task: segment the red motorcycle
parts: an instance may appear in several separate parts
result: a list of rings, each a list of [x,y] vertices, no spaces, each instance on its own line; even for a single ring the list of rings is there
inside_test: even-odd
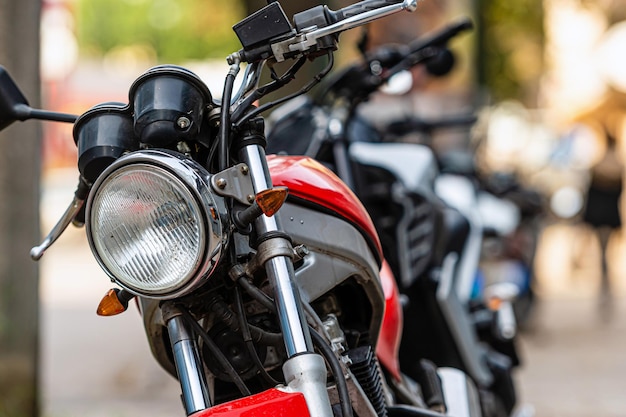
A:
[[[335,12],[322,5],[296,14],[290,23],[278,2],[273,2],[233,27],[244,48],[228,57],[229,68],[221,101],[214,99],[206,85],[192,72],[174,65],[157,66],[144,73],[130,86],[128,103],[100,103],[78,117],[32,108],[4,69],[0,69],[0,129],[18,120],[37,119],[74,123],[73,137],[78,148],[79,181],[73,201],[57,225],[31,255],[37,261],[70,223],[85,225],[88,242],[99,264],[118,287],[108,292],[97,309],[105,317],[125,311],[133,299],[139,306],[152,353],[161,366],[179,380],[186,414],[197,416],[410,416],[441,416],[447,409],[455,415],[482,416],[477,389],[461,370],[438,368],[425,361],[422,374],[417,383],[404,375],[397,362],[402,326],[402,313],[395,281],[386,263],[375,227],[361,203],[339,178],[319,163],[307,157],[266,156],[262,112],[312,88],[331,70],[338,33],[393,13],[417,8],[414,0],[366,0]],[[328,66],[300,91],[256,108],[256,101],[289,83],[308,58],[327,57]],[[242,63],[248,63],[240,89],[234,93],[234,82]],[[274,63],[293,61],[283,74],[277,74]],[[272,80],[261,86],[260,75],[268,67]]]

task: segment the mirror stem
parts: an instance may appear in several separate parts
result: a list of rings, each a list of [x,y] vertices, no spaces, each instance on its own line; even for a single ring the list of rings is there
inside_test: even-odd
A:
[[[27,105],[19,105],[15,107],[16,114],[20,120],[36,119],[41,120],[54,121],[70,123],[74,123],[78,117],[77,115],[49,111],[45,110],[37,109],[32,108]]]

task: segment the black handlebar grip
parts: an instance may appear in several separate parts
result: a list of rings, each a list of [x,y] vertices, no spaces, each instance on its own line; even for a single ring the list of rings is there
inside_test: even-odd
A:
[[[470,18],[462,18],[459,20],[451,24],[431,35],[420,38],[409,44],[409,48],[412,52],[416,52],[428,46],[437,46],[442,45],[460,33],[473,28],[473,24]]]
[[[337,14],[338,20],[342,20],[359,14],[391,5],[403,3],[405,0],[364,0],[341,9],[335,12]]]

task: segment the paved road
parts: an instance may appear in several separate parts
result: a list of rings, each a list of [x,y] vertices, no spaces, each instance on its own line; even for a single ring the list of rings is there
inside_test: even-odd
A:
[[[159,368],[151,358],[136,310],[111,318],[100,318],[95,315],[95,308],[110,284],[93,260],[85,241],[83,231],[70,229],[44,257],[42,267],[42,375],[43,411],[45,417],[158,416],[182,415],[176,382]],[[613,320],[607,323],[599,317],[596,300],[588,295],[593,292],[593,270],[589,264],[582,264],[577,271],[544,267],[551,279],[541,289],[544,295],[533,330],[522,335],[520,346],[525,365],[517,374],[523,403],[532,404],[539,417],[626,416],[626,298],[621,296],[616,301]],[[543,259],[558,260],[562,255],[564,242],[570,242],[569,235],[561,230],[551,237],[553,244]],[[50,187],[45,202],[52,208],[55,198],[65,203],[72,193],[63,188]],[[49,225],[59,213],[45,213],[44,226]]]
[[[599,316],[595,299],[552,299],[543,303],[540,320],[534,331],[523,335],[520,345],[525,364],[519,373],[518,378],[524,401],[534,405],[539,417],[626,416],[626,311],[626,302],[621,298],[615,307],[615,319],[607,323]]]

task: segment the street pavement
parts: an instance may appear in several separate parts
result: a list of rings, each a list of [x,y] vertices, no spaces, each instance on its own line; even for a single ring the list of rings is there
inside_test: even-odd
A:
[[[163,371],[152,358],[143,331],[140,318],[134,306],[119,316],[104,318],[96,316],[95,311],[101,298],[112,285],[93,259],[82,230],[71,227],[45,255],[41,262],[41,377],[42,411],[44,417],[78,417],[183,416],[184,412],[181,406],[177,382]],[[565,226],[553,227],[547,232],[538,261],[540,265],[540,301],[530,328],[521,334],[519,346],[524,364],[516,375],[524,410],[534,410],[539,417],[626,416],[626,299],[622,281],[626,280],[619,263],[614,271],[616,293],[610,320],[599,308],[595,294],[597,286],[597,269],[594,265],[594,250],[580,249],[589,243],[583,237],[577,240],[572,237],[585,235]],[[47,177],[42,203],[42,227],[47,231],[69,203],[72,195],[73,177],[69,183],[64,175]],[[620,242],[613,244],[613,253],[618,255],[622,246]]]

